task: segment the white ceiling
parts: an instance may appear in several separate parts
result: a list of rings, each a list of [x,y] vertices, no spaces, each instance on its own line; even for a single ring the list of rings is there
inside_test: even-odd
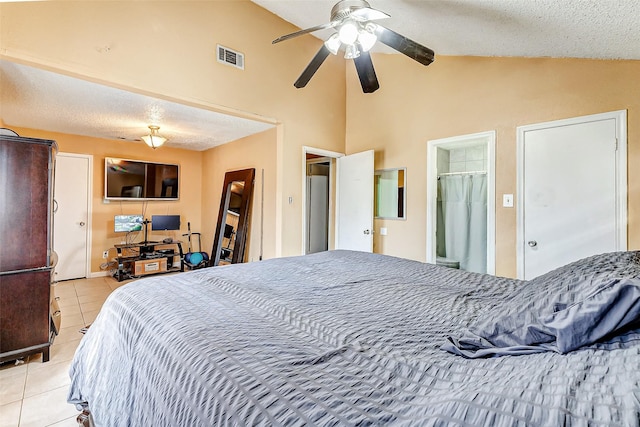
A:
[[[434,50],[437,55],[543,57],[566,57],[612,59],[640,59],[640,1],[636,0],[368,0],[371,7],[388,13],[392,17],[378,22],[409,38]],[[330,21],[330,10],[337,0],[251,0],[303,30]],[[333,30],[313,33],[324,40]]]
[[[160,124],[159,133],[168,138],[166,146],[200,151],[266,130],[273,125],[150,97],[7,61],[0,59],[0,112],[6,127],[23,127],[110,139],[120,139],[142,143],[140,137],[149,131],[148,124]]]
[[[439,55],[550,57],[568,57],[614,59],[640,59],[640,0],[370,0],[371,7],[384,11],[392,16],[382,23],[397,32],[434,50]],[[150,123],[161,123],[160,133],[170,138],[166,145],[194,150],[203,150],[268,129],[272,124],[244,119],[129,92],[6,61],[0,59],[0,115],[7,126],[25,127],[111,139],[138,141]],[[335,0],[251,0],[302,29],[328,22]],[[331,30],[313,33],[323,40],[330,35]],[[384,48],[378,52],[393,53],[392,49]]]

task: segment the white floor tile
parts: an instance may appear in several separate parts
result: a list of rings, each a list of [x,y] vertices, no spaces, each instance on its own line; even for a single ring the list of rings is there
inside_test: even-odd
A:
[[[9,363],[5,363],[0,369],[0,380],[22,373],[24,373],[27,371],[27,367],[25,363],[20,363],[16,364],[14,361]]]
[[[0,405],[3,405],[21,400],[23,397],[26,379],[27,375],[27,371],[22,369],[14,375],[7,375],[1,379],[2,388],[0,386]]]
[[[76,292],[79,297],[89,295],[107,295],[111,292],[111,288],[106,284],[100,284],[96,285],[88,285],[76,286]]]
[[[42,353],[34,355],[25,358],[26,363],[18,364],[6,364],[0,367],[0,427],[77,427],[76,418],[79,413],[74,406],[66,402],[70,379],[68,375],[69,366],[83,335],[78,332],[80,328],[93,321],[97,315],[104,301],[112,290],[131,281],[118,282],[110,277],[66,281],[57,283],[54,291],[58,297],[62,313],[62,323],[60,332],[51,348],[50,361],[42,364]]]
[[[55,337],[53,345],[55,346],[72,341],[76,341],[80,340],[83,336],[79,331],[81,327],[73,326],[74,327],[62,328],[60,329],[59,334]]]
[[[70,314],[66,315],[61,308],[61,328],[77,327],[81,327],[85,326],[83,318],[81,313],[77,314]]]
[[[98,310],[94,310],[96,311],[83,312],[83,317],[85,324],[85,325],[89,325],[94,322],[96,318],[100,311]]]
[[[78,427],[78,424],[76,420],[77,416],[75,416],[55,423],[47,426],[45,427]]]
[[[77,416],[78,412],[74,405],[68,404],[66,401],[68,391],[68,387],[64,386],[56,389],[33,396],[25,398],[23,401],[19,427],[40,427],[47,426],[72,417]]]
[[[29,369],[26,380],[24,392],[24,397],[27,398],[39,394],[53,390],[62,386],[70,384],[69,369],[71,360],[58,363],[52,363],[52,361],[42,364],[47,366],[34,369]]]
[[[0,405],[0,427],[18,427],[19,423],[20,413],[22,404],[22,400],[4,405]]]
[[[98,311],[100,310],[102,306],[104,301],[95,301],[97,302],[93,302],[81,303],[80,308],[81,308],[81,312],[84,313],[92,311]]]

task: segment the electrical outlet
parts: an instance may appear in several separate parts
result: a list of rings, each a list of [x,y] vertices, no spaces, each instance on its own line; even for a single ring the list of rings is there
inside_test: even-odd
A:
[[[108,258],[108,252],[110,251],[103,251],[103,256],[101,256],[105,259]]]

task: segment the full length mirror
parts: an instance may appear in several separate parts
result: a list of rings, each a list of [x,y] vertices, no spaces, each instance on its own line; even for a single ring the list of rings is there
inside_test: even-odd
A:
[[[249,222],[249,211],[252,195],[255,173],[255,169],[245,169],[226,173],[224,181],[219,212],[210,263],[213,266],[244,262],[245,245]]]
[[[406,175],[406,168],[376,170],[374,176],[374,196],[375,217],[382,219],[406,219],[406,202],[405,197]]]

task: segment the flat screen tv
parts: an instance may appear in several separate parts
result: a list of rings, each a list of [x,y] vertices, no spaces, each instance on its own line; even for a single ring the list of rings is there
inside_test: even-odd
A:
[[[105,162],[105,199],[112,200],[179,200],[179,165],[106,157]]]
[[[143,215],[116,215],[114,218],[114,232],[128,232],[143,231]]]
[[[153,231],[169,230],[180,230],[180,215],[152,215],[151,225]]]

